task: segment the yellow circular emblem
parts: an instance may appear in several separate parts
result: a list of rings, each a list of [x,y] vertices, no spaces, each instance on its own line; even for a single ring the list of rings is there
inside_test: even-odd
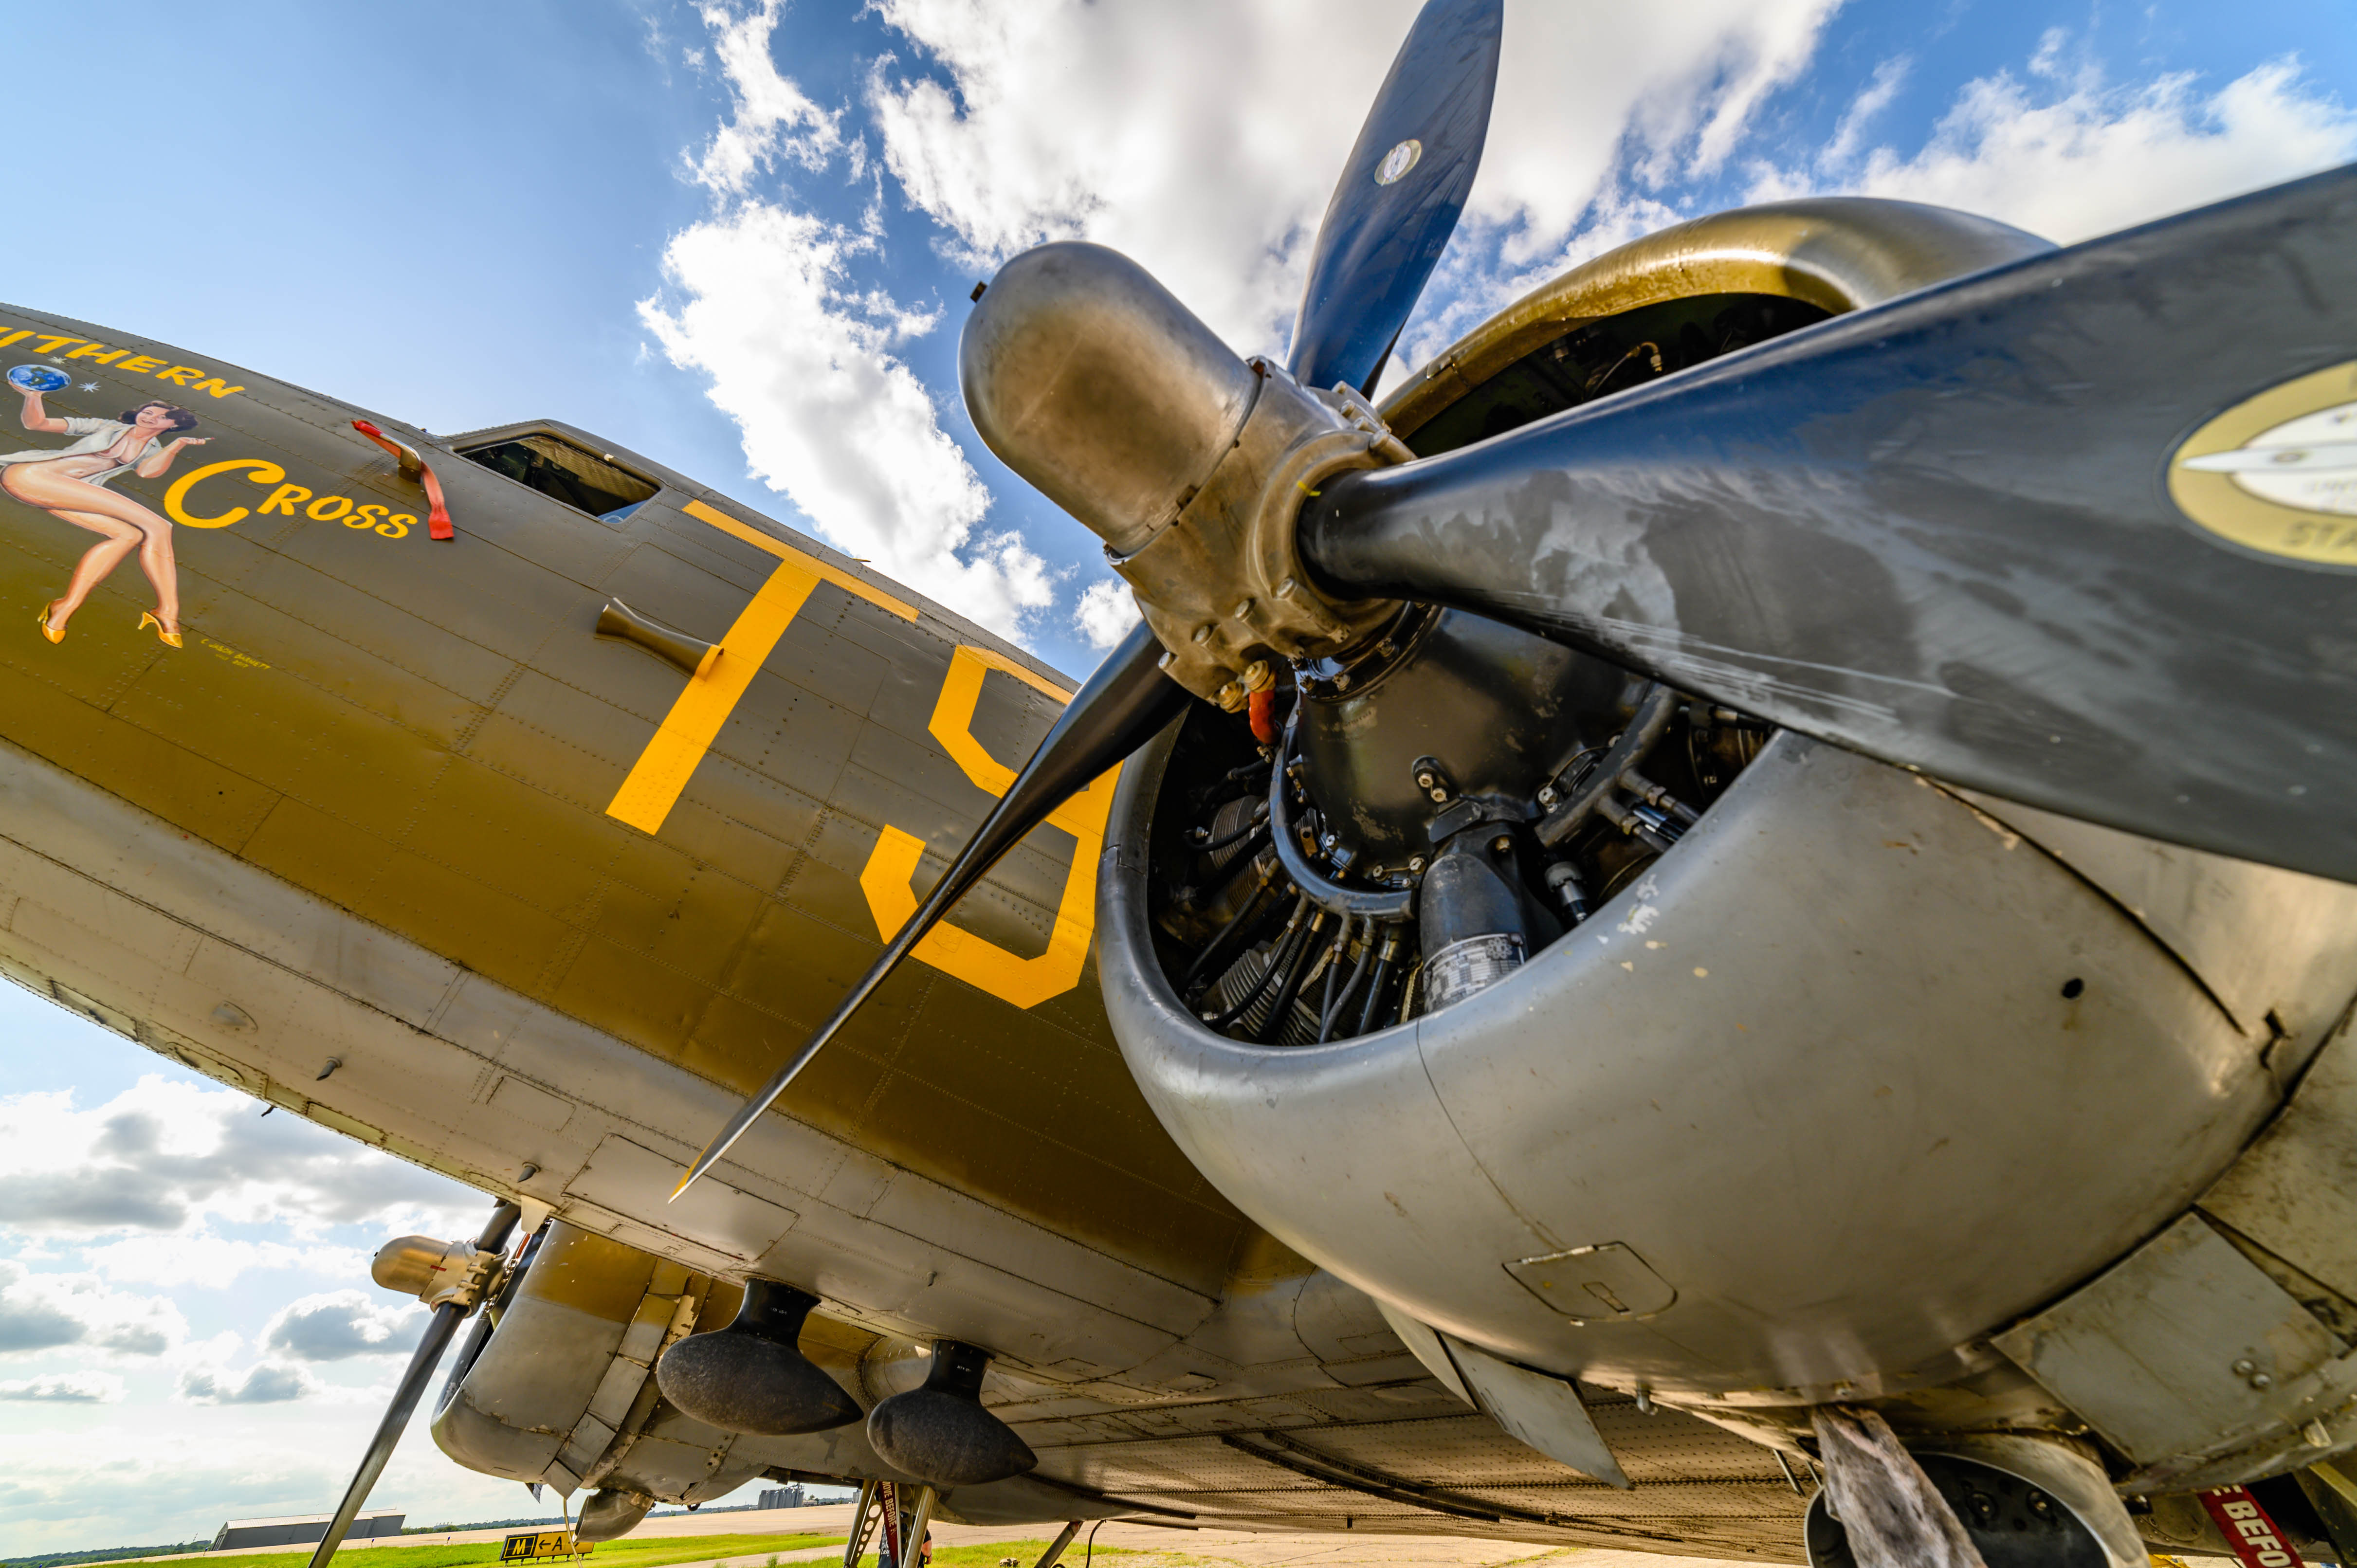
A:
[[[2311,564],[2357,568],[2357,360],[2350,360],[2277,385],[2213,417],[2194,432],[2173,454],[2167,475],[2170,497],[2184,514],[2205,531],[2243,548]]]
[[[1423,148],[1419,140],[1410,138],[1398,143],[1388,151],[1379,165],[1374,177],[1377,184],[1387,186],[1405,177],[1419,162]]]

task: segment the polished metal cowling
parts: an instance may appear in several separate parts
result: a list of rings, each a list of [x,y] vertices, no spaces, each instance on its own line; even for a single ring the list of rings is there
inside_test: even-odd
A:
[[[1107,247],[1060,242],[1024,252],[999,270],[967,320],[960,343],[960,377],[965,403],[984,441],[1017,472],[1105,541],[1110,553],[1129,554],[1173,521],[1232,446],[1259,390],[1259,380],[1214,333],[1136,263]]]
[[[1315,658],[1345,649],[1384,623],[1398,607],[1388,600],[1338,600],[1319,591],[1303,569],[1293,538],[1298,508],[1333,474],[1406,460],[1411,455],[1356,392],[1305,390],[1272,361],[1241,360],[1136,263],[1104,247],[1071,242],[1042,246],[1014,258],[989,285],[961,339],[961,382],[978,431],[997,456],[1100,536],[1166,651],[1164,671],[1199,695],[1215,700],[1258,661]]]
[[[1173,731],[1130,761],[1114,806],[1098,929],[1108,1016],[1150,1108],[1215,1188],[1309,1259],[1383,1301],[1388,1321],[1444,1382],[1464,1375],[1462,1352],[1619,1389],[1792,1452],[1821,1404],[1866,1404],[1887,1412],[1923,1455],[1961,1455],[2022,1478],[2076,1516],[2115,1561],[2138,1552],[2112,1481],[2057,1440],[2096,1438],[2141,1466],[2121,1485],[2169,1490],[2239,1483],[2357,1448],[2357,1357],[2306,1301],[2357,1298],[2357,1203],[2335,1203],[2357,1146],[2348,887],[2136,838],[1983,798],[1788,733],[1771,738],[1675,846],[1612,888],[1569,936],[1442,1010],[1308,1050],[1237,1039],[1208,1027],[1172,984],[1150,852],[1185,736]],[[1413,376],[1381,413],[1436,454],[1452,438],[1429,427],[1458,403],[1584,324],[1697,294],[1792,297],[1837,315],[2047,248],[2014,230],[1906,204],[1814,199],[1702,220],[1584,263],[1485,323]],[[1492,678],[1499,704],[1562,705],[1513,735],[1473,702],[1483,671],[1510,666],[1484,643],[1433,650],[1451,623],[1406,619],[1360,660],[1306,674],[1301,732],[1304,781],[1360,864],[1396,865],[1426,811],[1408,785],[1426,759],[1451,795],[1521,793],[1511,774],[1474,775],[1482,735],[1554,764],[1563,715],[1609,708],[1585,661]],[[1429,944],[1426,983],[1448,984],[1448,942]]]
[[[371,1278],[380,1287],[416,1296],[430,1307],[451,1302],[469,1308],[486,1293],[502,1261],[499,1251],[479,1251],[468,1242],[447,1242],[421,1235],[393,1239],[378,1251],[371,1262]]]

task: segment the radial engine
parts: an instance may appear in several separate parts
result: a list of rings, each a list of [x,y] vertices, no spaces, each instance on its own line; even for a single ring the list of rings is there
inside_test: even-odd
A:
[[[2165,845],[1992,800],[1806,739],[1465,611],[1332,596],[1296,552],[1291,518],[1330,476],[1465,446],[1925,285],[2045,248],[1982,220],[1904,204],[1826,200],[1755,209],[1680,226],[1577,268],[1480,327],[1375,408],[1351,388],[1302,388],[1272,362],[1240,360],[1133,263],[1089,245],[1049,245],[1009,263],[977,306],[963,348],[967,405],[998,455],[1096,531],[1196,704],[1124,770],[1101,890],[1102,966],[1114,1029],[1157,1114],[1224,1195],[1289,1245],[1378,1299],[1410,1346],[1526,1441],[1600,1474],[1577,1402],[1532,1415],[1534,1372],[1675,1406],[1804,1459],[1844,1421],[1897,1433],[1936,1480],[1951,1457],[2066,1505],[2102,1561],[2141,1557],[2121,1499],[2244,1481],[2357,1445],[2357,1251],[2287,1217],[2283,1174],[2330,1155],[2253,1142],[2308,1067],[2320,1127],[2357,1120],[2357,1069],[2333,1057],[2357,975],[2357,889]],[[1622,543],[1585,536],[1545,566],[1569,575]]]

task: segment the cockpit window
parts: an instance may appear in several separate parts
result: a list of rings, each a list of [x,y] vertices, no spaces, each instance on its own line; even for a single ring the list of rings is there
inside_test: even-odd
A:
[[[608,522],[619,522],[656,494],[659,487],[592,453],[552,435],[536,433],[462,451],[465,457]]]

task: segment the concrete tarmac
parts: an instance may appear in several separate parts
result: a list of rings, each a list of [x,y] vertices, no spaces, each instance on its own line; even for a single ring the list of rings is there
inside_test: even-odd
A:
[[[1606,1549],[1547,1547],[1516,1542],[1423,1536],[1384,1536],[1368,1532],[1304,1533],[1174,1529],[1108,1520],[1095,1533],[1096,1545],[1165,1555],[1172,1568],[1200,1563],[1213,1568],[1507,1568],[1512,1565],[1576,1568],[1720,1568],[1715,1560],[1677,1558]],[[705,1535],[848,1534],[853,1505],[845,1503],[787,1509],[661,1515],[643,1521],[627,1539],[633,1541]],[[940,1521],[931,1527],[935,1547],[946,1547],[1052,1537],[1057,1526],[969,1526]],[[780,1565],[840,1563],[840,1545],[686,1563],[676,1568],[766,1568],[773,1557]],[[376,1545],[416,1546],[498,1541],[516,1529],[408,1534],[385,1541],[352,1543],[355,1548]],[[1077,1541],[1058,1568],[1080,1568],[1084,1553]],[[182,1554],[168,1561],[186,1562],[249,1552]],[[274,1553],[310,1552],[310,1545],[261,1549]]]

